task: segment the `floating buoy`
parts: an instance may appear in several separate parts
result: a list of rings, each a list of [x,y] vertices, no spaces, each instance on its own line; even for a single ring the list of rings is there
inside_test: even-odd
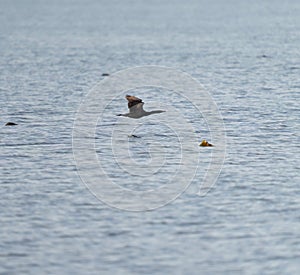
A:
[[[201,140],[203,141],[199,144],[199,146],[208,147],[212,147],[213,145],[208,142],[204,139],[205,140]]]

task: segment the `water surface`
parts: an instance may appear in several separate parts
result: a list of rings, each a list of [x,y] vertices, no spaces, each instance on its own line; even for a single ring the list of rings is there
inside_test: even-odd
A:
[[[97,1],[92,0],[83,2],[77,1],[0,1],[0,107],[0,169],[1,173],[0,228],[0,274],[206,274],[296,274],[299,269],[300,222],[299,123],[300,66],[299,1],[252,1],[247,3],[240,1],[191,1],[187,2]],[[155,211],[136,213],[113,209],[98,200],[87,189],[78,176],[72,152],[72,129],[76,111],[84,96],[102,77],[102,73],[113,73],[119,70],[138,65],[163,65],[185,71],[201,82],[214,98],[224,119],[227,136],[227,155],[222,171],[214,188],[204,198],[194,194],[203,175],[199,174],[185,193],[172,203]],[[153,141],[153,129],[147,127],[150,135],[135,141],[138,161],[146,161],[149,156],[142,147]],[[172,154],[174,162],[169,164],[164,172],[166,176],[172,173],[179,156],[167,146],[177,142],[175,136],[168,140],[163,136],[156,136]],[[209,133],[204,122],[199,130],[199,139]],[[15,127],[3,127],[8,120],[19,124]],[[152,188],[151,184],[137,187],[133,184],[130,188]],[[131,183],[127,179],[119,181],[125,185]]]

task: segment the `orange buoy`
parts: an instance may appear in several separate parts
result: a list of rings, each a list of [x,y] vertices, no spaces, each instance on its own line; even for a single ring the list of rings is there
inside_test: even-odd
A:
[[[210,146],[214,146],[208,142],[204,139],[205,140],[201,140],[203,141],[198,145],[201,146],[205,146],[203,147],[207,146],[205,147],[209,146],[212,147]]]

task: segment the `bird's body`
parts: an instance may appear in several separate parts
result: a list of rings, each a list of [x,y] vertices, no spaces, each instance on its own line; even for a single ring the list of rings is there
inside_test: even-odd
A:
[[[128,103],[129,113],[124,114],[120,114],[117,116],[122,116],[136,119],[153,114],[155,114],[164,112],[166,111],[158,110],[151,111],[149,112],[144,110],[143,108],[144,102],[140,99],[134,96],[126,95],[126,97],[125,97],[128,101]]]

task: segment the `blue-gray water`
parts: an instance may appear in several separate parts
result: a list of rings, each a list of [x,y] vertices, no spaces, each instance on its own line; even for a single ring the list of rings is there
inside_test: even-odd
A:
[[[298,0],[278,1],[122,1],[17,1],[1,0],[0,5],[0,167],[1,174],[0,197],[0,274],[261,274],[296,274],[300,268],[300,149],[300,115],[299,111],[300,87],[300,5]],[[172,203],[155,211],[135,213],[112,209],[95,198],[81,181],[77,173],[72,151],[72,128],[76,111],[82,99],[102,77],[101,73],[112,73],[129,67],[149,64],[173,67],[188,73],[201,82],[214,98],[224,119],[227,136],[227,150],[225,163],[215,186],[205,197],[196,196],[193,187]],[[3,127],[8,120],[19,124],[14,127]]]

